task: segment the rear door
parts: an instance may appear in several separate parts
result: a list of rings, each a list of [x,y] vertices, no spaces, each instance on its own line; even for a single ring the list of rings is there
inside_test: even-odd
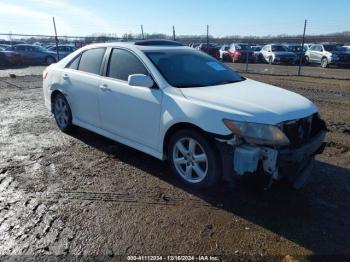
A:
[[[73,60],[63,72],[61,77],[64,84],[64,88],[73,113],[73,120],[78,121],[93,127],[100,127],[101,123],[100,118],[99,111],[98,90],[101,78],[101,66],[105,54],[106,48],[93,48],[85,51]]]
[[[142,74],[151,75],[145,66],[135,54],[128,50],[124,49],[112,48],[106,71],[106,77],[102,77],[101,86],[99,93],[100,109],[103,128],[110,132],[138,143],[156,149],[158,145],[158,137],[161,106],[162,92],[158,87],[152,88],[129,86],[128,81],[129,74]]]

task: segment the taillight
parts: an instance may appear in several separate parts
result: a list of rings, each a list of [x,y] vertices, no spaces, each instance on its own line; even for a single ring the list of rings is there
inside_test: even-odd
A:
[[[48,71],[46,69],[43,71],[43,75],[41,76],[43,76],[43,80],[45,80],[48,74]]]
[[[237,56],[241,56],[241,52],[237,51],[235,51],[235,55]]]

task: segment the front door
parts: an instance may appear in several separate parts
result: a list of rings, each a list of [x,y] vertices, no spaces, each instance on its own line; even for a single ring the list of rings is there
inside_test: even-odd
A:
[[[118,49],[116,48],[111,51],[107,70],[106,77],[102,77],[99,93],[100,112],[103,128],[108,131],[124,138],[155,149],[157,148],[159,126],[161,107],[162,91],[156,87],[152,88],[128,86],[128,76],[132,74],[143,74],[150,75],[144,65],[135,54],[125,49]]]

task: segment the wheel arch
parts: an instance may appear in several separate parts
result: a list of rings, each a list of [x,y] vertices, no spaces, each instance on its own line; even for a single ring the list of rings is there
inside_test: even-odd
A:
[[[228,139],[232,138],[232,135],[222,135],[209,132],[204,130],[200,127],[192,123],[186,122],[178,122],[169,127],[165,133],[162,146],[164,159],[167,159],[168,145],[171,137],[177,132],[184,129],[190,129],[194,130],[198,132],[204,136],[210,139],[220,138],[221,139]]]
[[[51,111],[53,114],[53,104],[54,98],[59,94],[63,94],[61,95],[65,96],[64,93],[57,89],[55,89],[51,94],[50,100],[51,104]]]

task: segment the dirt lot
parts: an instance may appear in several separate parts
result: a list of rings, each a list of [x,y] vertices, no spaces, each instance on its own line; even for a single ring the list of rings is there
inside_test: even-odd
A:
[[[350,80],[350,68],[335,67],[333,66],[329,68],[321,68],[319,65],[315,64],[314,65],[302,66],[301,75],[306,76],[328,78],[343,79]],[[292,65],[272,65],[261,63],[263,64],[249,64],[247,72],[257,74],[281,75],[294,76],[298,75],[298,66]],[[246,63],[225,63],[239,72],[246,72]]]
[[[318,105],[329,126],[327,141],[328,145],[323,155],[318,157],[311,181],[303,191],[294,191],[281,185],[268,192],[259,191],[248,180],[232,185],[222,184],[212,191],[204,192],[191,191],[181,186],[171,175],[166,165],[158,160],[82,129],[77,129],[72,136],[59,132],[52,118],[44,107],[43,102],[40,77],[34,76],[11,78],[0,78],[0,255],[25,255],[27,259],[33,256],[60,255],[68,260],[74,256],[85,257],[96,256],[115,259],[118,254],[142,255],[221,255],[255,261],[275,259],[279,261],[289,254],[300,260],[328,258],[332,255],[345,259],[342,255],[350,256],[350,124],[350,81],[321,79],[306,77],[287,77],[247,75],[252,78],[298,92],[308,97]],[[14,258],[9,256],[0,260]]]

